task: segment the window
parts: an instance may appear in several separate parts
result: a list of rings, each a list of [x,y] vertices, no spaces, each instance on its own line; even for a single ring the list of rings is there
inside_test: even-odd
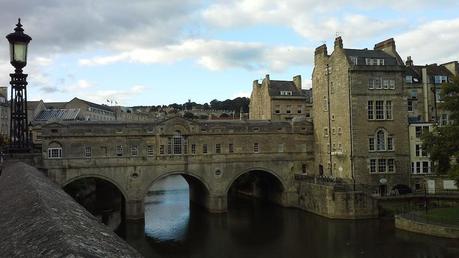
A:
[[[410,112],[414,111],[413,110],[413,101],[409,99],[408,101],[407,99],[408,104],[407,102],[408,110]]]
[[[429,163],[428,161],[423,161],[422,164],[422,173],[428,173],[430,172],[430,168]]]
[[[388,172],[390,173],[395,171],[394,160],[395,159],[387,159],[387,164]]]
[[[292,91],[280,91],[280,95],[285,96],[291,96],[292,95]]]
[[[420,138],[423,132],[422,131],[422,126],[416,126],[415,129],[416,138]]]
[[[383,173],[386,172],[386,159],[378,159],[378,171],[379,173]]]
[[[280,144],[278,144],[278,152],[284,152],[284,144],[282,143]]]
[[[373,119],[379,120],[383,120],[388,119],[386,120],[392,119],[392,101],[388,100],[389,101],[378,100],[374,101],[370,100],[369,102],[368,100],[368,119],[371,120],[375,120]]]
[[[53,159],[63,158],[62,157],[62,148],[60,147],[57,147],[53,148],[48,148],[48,158]]]
[[[196,144],[191,144],[191,152],[192,154],[196,154]]]
[[[299,105],[297,107],[297,113],[300,114],[302,113],[302,107],[303,106]]]
[[[291,105],[287,105],[286,108],[286,113],[289,114],[291,113]]]
[[[381,150],[385,150],[385,134],[383,130],[378,130],[376,134],[376,150],[381,151]]]
[[[164,145],[160,145],[160,150],[159,151],[161,155],[165,154],[165,146]]]
[[[234,146],[231,142],[228,147],[229,153],[233,153],[234,151]]]
[[[365,58],[365,61],[366,65],[384,65],[384,59],[376,58]]]
[[[275,108],[275,113],[278,114],[280,113],[280,105],[276,105]]]
[[[373,120],[374,118],[374,114],[373,105],[374,101],[368,101],[368,118],[369,120]]]
[[[419,162],[416,162],[416,173],[419,173],[417,174],[421,173],[421,162],[417,161]]]
[[[410,75],[406,75],[405,78],[405,82],[411,84],[413,81],[413,77]]]
[[[375,149],[375,144],[374,139],[375,141],[374,137],[369,137],[369,151],[374,151]]]
[[[221,152],[221,144],[216,144],[215,147],[215,153],[220,154]]]
[[[338,135],[341,135],[342,133],[342,128],[340,127],[338,127]]]
[[[152,145],[148,145],[147,148],[147,156],[153,156],[154,154],[154,149]]]
[[[387,137],[387,150],[389,151],[393,151],[394,149],[393,137]]]
[[[375,173],[376,171],[376,159],[370,159],[370,173]]]
[[[446,82],[447,82],[447,76],[443,76],[437,75],[435,76],[434,77],[434,83],[436,84],[440,84]]]
[[[445,126],[443,125],[448,125],[448,114],[441,114],[440,119],[440,125]]]
[[[393,79],[386,79],[382,80],[383,89],[395,89],[395,80]]]
[[[332,134],[335,135],[336,134],[336,130],[334,126],[332,129]]]
[[[368,84],[368,89],[381,89],[381,82],[379,78],[370,78]]]
[[[323,99],[323,111],[328,111],[328,101],[326,96],[324,96]]]
[[[137,156],[138,154],[138,147],[137,145],[133,145],[132,147],[131,145],[131,156]]]
[[[426,157],[428,156],[426,151],[422,149],[422,145],[420,144],[416,144],[415,147],[415,155],[418,157]]]
[[[122,145],[117,145],[116,148],[116,156],[123,156],[123,149]]]
[[[259,144],[258,143],[254,143],[253,146],[253,152],[255,153],[259,153]]]
[[[381,120],[384,119],[384,101],[375,101],[375,106],[376,118],[377,120]]]
[[[385,119],[389,120],[392,119],[392,101],[386,101],[385,105],[385,109],[386,115]]]
[[[208,148],[207,144],[203,144],[202,148],[203,146],[202,150],[203,154],[207,154],[208,152]]]
[[[350,56],[351,63],[354,65],[358,65],[358,58],[355,56]]]
[[[333,82],[330,82],[330,94],[333,94],[334,92],[334,86]]]
[[[324,128],[324,137],[328,137],[329,136],[329,132],[328,128]]]
[[[92,150],[90,146],[86,146],[85,148],[84,155],[85,157],[90,158],[92,155]]]

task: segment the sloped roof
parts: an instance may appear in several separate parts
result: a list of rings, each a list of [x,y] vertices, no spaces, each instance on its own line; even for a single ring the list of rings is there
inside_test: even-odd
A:
[[[53,109],[64,109],[66,104],[68,103],[66,102],[45,102],[45,104],[46,108]]]
[[[381,50],[358,49],[357,49],[343,49],[347,57],[353,56],[358,58],[358,60],[357,64],[360,65],[366,65],[365,58],[373,58],[384,59],[384,65],[397,65],[397,63],[396,58],[392,56]]]
[[[89,106],[95,108],[108,111],[113,112],[114,112],[112,108],[106,105],[102,105],[98,104],[88,101],[81,99],[75,97],[75,98],[70,101],[77,100],[81,101],[85,103]]]
[[[80,109],[49,109],[47,110],[43,110],[35,119],[35,120],[40,121],[46,121],[55,119],[58,120],[74,120],[77,118],[78,114],[80,111]]]
[[[284,91],[291,91],[293,95],[287,95],[290,96],[304,96],[300,90],[296,87],[293,81],[269,80],[269,95],[272,96],[284,96],[279,92]]]

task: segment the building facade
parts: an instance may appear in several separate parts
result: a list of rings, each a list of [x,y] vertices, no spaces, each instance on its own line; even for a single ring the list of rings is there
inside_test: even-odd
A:
[[[326,44],[316,48],[313,74],[312,78],[314,102],[313,109],[315,144],[315,154],[316,170],[318,174],[347,179],[350,183],[364,186],[368,190],[383,195],[388,193],[399,185],[409,185],[409,155],[407,109],[404,93],[404,65],[396,50],[395,41],[391,39],[376,44],[373,50],[363,49],[344,49],[342,38],[335,38],[333,53],[328,54]]]
[[[260,84],[257,79],[253,83],[252,93],[250,98],[249,115],[249,120],[290,120],[296,117],[303,117],[301,116],[311,117],[312,100],[310,95],[310,91],[302,89],[301,75],[294,76],[292,81],[269,80],[271,79],[267,74]]]

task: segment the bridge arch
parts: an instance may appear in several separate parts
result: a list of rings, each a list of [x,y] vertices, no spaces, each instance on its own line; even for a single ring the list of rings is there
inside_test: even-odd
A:
[[[191,202],[198,204],[198,205],[208,209],[209,207],[209,199],[211,195],[211,189],[209,185],[202,176],[197,173],[188,171],[186,172],[178,170],[174,170],[161,173],[147,184],[142,194],[144,201],[150,189],[156,183],[162,179],[175,175],[179,175],[183,177],[183,179],[187,182],[189,190],[189,198]]]
[[[128,197],[126,189],[123,187],[117,182],[111,178],[103,175],[101,174],[85,174],[83,175],[77,176],[66,180],[62,185],[61,187],[64,188],[68,185],[76,181],[87,178],[94,178],[101,179],[110,183],[114,185],[120,192],[125,200],[128,200]]]
[[[270,169],[262,167],[253,167],[236,174],[228,183],[225,192],[228,197],[236,193],[267,200],[280,205],[285,205],[285,196],[287,189],[287,185],[284,179],[277,173]]]

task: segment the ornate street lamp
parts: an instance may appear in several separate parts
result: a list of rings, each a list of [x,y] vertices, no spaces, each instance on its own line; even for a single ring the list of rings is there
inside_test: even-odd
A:
[[[10,74],[11,78],[11,96],[10,103],[11,101],[10,120],[10,151],[15,152],[28,152],[31,148],[31,143],[28,130],[27,113],[27,93],[26,89],[27,81],[26,82],[27,74],[23,74],[22,69],[27,65],[27,50],[28,44],[32,39],[31,37],[24,33],[20,19],[18,19],[18,24],[16,24],[15,32],[11,33],[6,36],[10,45],[10,62],[15,68],[15,74]]]

